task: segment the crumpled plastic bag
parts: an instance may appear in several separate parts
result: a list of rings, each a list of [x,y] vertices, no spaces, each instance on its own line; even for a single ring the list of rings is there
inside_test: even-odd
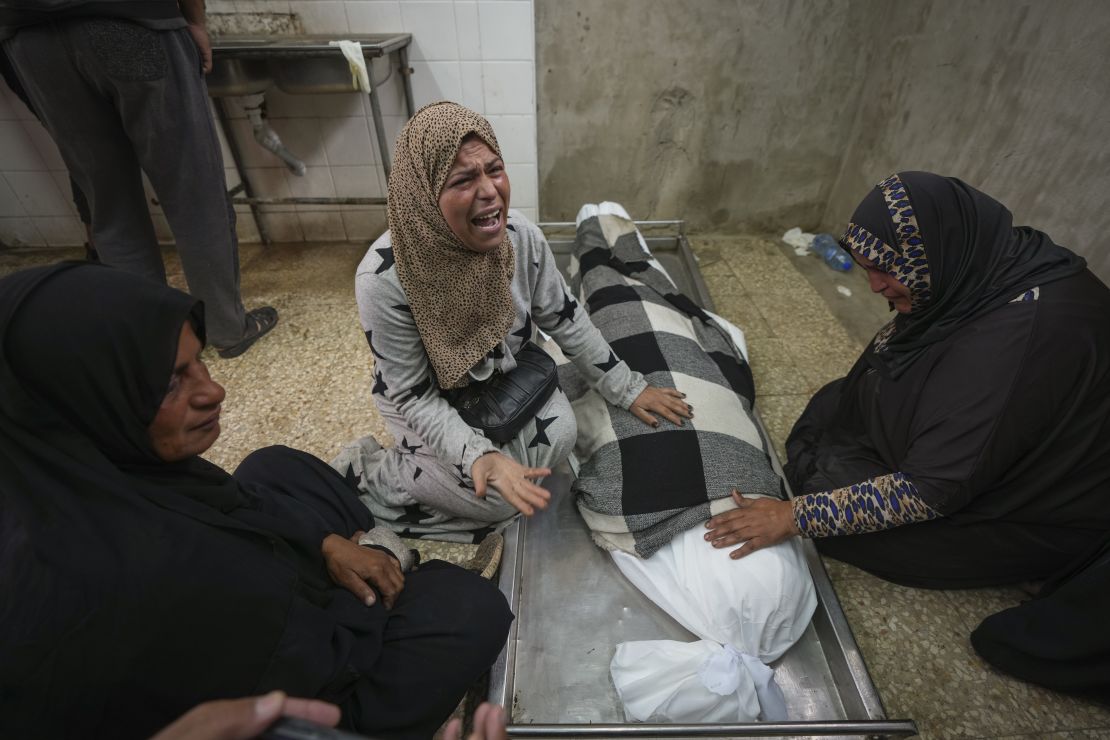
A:
[[[797,537],[737,560],[727,557],[731,548],[714,549],[703,539],[704,527],[692,527],[647,560],[614,550],[614,562],[630,582],[683,626],[702,639],[696,642],[648,641],[620,643],[610,665],[610,673],[629,721],[688,722],[726,722],[776,721],[787,719],[785,701],[767,664],[777,659],[802,636],[816,607],[816,593]]]
[[[803,256],[810,253],[810,246],[815,238],[815,234],[804,232],[798,227],[794,227],[783,234],[782,239],[787,245],[793,247],[796,256]]]

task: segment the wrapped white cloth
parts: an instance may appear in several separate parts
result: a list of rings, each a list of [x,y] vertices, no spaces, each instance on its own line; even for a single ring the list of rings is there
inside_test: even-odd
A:
[[[816,607],[816,593],[797,538],[732,561],[727,554],[734,548],[714,549],[702,538],[706,530],[697,526],[676,537],[646,561],[621,551],[611,552],[617,567],[638,589],[702,641],[688,643],[667,640],[630,642],[618,645],[609,670],[629,721],[688,722],[748,722],[760,719],[771,721],[787,719],[785,702],[768,663],[777,659],[803,634]]]

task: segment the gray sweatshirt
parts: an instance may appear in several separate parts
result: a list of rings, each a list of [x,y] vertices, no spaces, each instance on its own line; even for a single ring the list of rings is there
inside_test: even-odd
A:
[[[356,271],[356,295],[361,323],[374,357],[373,397],[397,443],[430,445],[443,463],[457,468],[459,473],[468,477],[475,459],[499,447],[465,422],[440,394],[431,372],[431,368],[394,265],[390,235],[388,231],[373,243]],[[612,404],[627,409],[647,385],[642,375],[619,360],[569,290],[541,231],[520,213],[510,209],[507,227],[515,250],[515,267],[511,288],[516,315],[510,334],[470,371],[472,379],[486,379],[496,368],[506,373],[516,366],[514,354],[540,330],[552,337],[590,385]]]

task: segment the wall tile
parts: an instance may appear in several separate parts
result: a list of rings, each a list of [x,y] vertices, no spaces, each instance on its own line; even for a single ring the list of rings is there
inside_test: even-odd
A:
[[[532,7],[530,3],[511,2],[493,2],[483,1],[478,3],[480,23],[482,60],[533,60],[535,56],[533,37]]]
[[[383,115],[407,115],[405,103],[402,73],[394,59],[387,60],[383,58],[373,61],[371,72],[374,80],[378,82],[378,93]],[[365,106],[367,115],[372,115],[368,97]]]
[[[291,195],[295,197],[335,197],[335,191],[330,168],[320,166],[306,168],[305,176],[298,176],[286,169],[285,174]]]
[[[45,242],[39,233],[31,218],[26,217],[18,218],[0,218],[0,243],[10,247],[32,247],[45,246]]]
[[[240,177],[237,171],[232,167],[226,166],[225,162],[225,185],[229,191],[240,183]]]
[[[382,197],[384,193],[378,166],[372,165],[370,166],[332,166],[331,172],[335,187],[335,192],[338,197]]]
[[[253,215],[249,212],[237,215],[236,224],[236,235],[240,243],[259,243],[261,240]]]
[[[160,244],[169,244],[173,243],[174,239],[172,231],[164,214],[160,213],[151,213],[151,220],[154,227],[156,238]]]
[[[8,99],[12,97],[5,86],[0,86],[0,120],[17,120],[18,116],[13,105]]]
[[[510,207],[521,208],[538,206],[537,164],[507,164],[506,168],[510,181],[512,190]]]
[[[329,212],[302,212],[298,214],[300,219],[305,241],[310,242],[333,241],[346,241],[346,236],[342,216],[339,212],[327,211]]]
[[[304,235],[299,218],[301,214],[289,212],[266,212],[262,216],[271,240],[279,243],[304,241]]]
[[[486,114],[534,114],[534,81],[533,66],[532,62],[483,62],[483,82]]]
[[[410,65],[414,71],[412,78],[412,84],[415,107],[418,109],[427,104],[441,100],[459,100],[462,96],[459,62],[414,62]]]
[[[345,34],[349,32],[348,21],[344,3],[337,0],[298,0],[290,3],[290,11],[299,17],[305,32],[309,34]]]
[[[54,170],[63,170],[67,167],[51,135],[37,120],[23,122],[24,130],[33,143],[47,169]]]
[[[396,141],[398,135],[408,119],[407,116],[384,116],[383,121],[386,133],[386,138],[389,148],[391,160],[394,158]]]
[[[70,209],[69,214],[73,215],[77,214],[76,207],[72,202],[72,184],[67,170],[52,170],[49,174],[51,175],[61,194]]]
[[[55,247],[62,246],[79,246],[84,244],[87,236],[84,226],[76,216],[52,216],[33,218],[34,223],[47,246]]]
[[[459,59],[466,61],[477,61],[482,59],[481,31],[477,3],[471,0],[455,2],[456,37],[458,45]]]
[[[409,51],[410,60],[423,61],[436,61],[457,60],[459,55],[454,16],[454,4],[448,1],[432,2],[421,0],[405,0],[401,5],[403,31],[412,33],[413,39]]]
[[[250,182],[256,197],[263,198],[285,198],[291,196],[291,191],[286,177],[287,167],[268,167],[266,168],[248,168],[245,173],[246,179]]]
[[[9,115],[12,120],[37,120],[37,118],[17,96],[5,85],[0,85],[0,90],[6,96],[7,108],[9,111]]]
[[[395,0],[388,1],[370,0],[360,0],[346,2],[346,8],[350,32],[354,34],[364,34],[403,31],[400,3]]]
[[[341,118],[325,119],[321,121],[321,126],[325,149],[330,163],[342,165],[361,165],[374,163],[374,157],[370,141],[370,122],[365,118]]]
[[[7,181],[16,196],[22,203],[27,214],[31,216],[51,216],[72,215],[74,211],[72,205],[60,190],[52,175],[48,172],[20,172],[12,171],[5,174]]]
[[[482,75],[482,62],[459,62],[462,93],[458,102],[469,108],[479,111],[485,108]]]
[[[8,184],[5,178],[0,173],[0,218],[22,217],[27,215],[26,211],[22,203]]]
[[[19,120],[0,120],[0,171],[7,172],[15,170],[24,171],[39,171],[47,169],[39,153],[30,137]]]
[[[496,134],[506,163],[532,163],[537,162],[536,122],[534,115],[515,115],[511,116],[491,115],[487,117]]]
[[[538,208],[534,207],[521,207],[515,209],[522,212],[525,216],[527,218],[534,223],[538,222]]]
[[[363,101],[366,96],[362,93],[310,94],[288,94],[273,86],[265,95],[267,115],[270,119],[314,117],[321,118],[356,116],[366,115]]]
[[[311,118],[285,119],[272,121],[271,125],[278,134],[286,147],[293,155],[299,158],[307,165],[326,165],[328,160],[325,150],[320,120]],[[254,142],[252,135],[244,146],[249,149],[254,149],[261,153],[269,163],[280,162],[275,156]]]
[[[384,208],[371,208],[364,210],[344,210],[342,214],[346,235],[348,241],[372,241],[382,234],[388,227],[388,219]]]

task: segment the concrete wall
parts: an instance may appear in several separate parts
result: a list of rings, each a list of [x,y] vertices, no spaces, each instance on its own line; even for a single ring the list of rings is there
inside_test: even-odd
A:
[[[940,0],[791,2],[771,0],[672,2],[665,0],[536,0],[537,73],[541,218],[571,218],[581,202],[605,198],[621,200],[637,218],[685,217],[695,229],[783,231],[792,225],[837,232],[870,186],[895,169],[925,169],[959,176],[1010,205],[1018,222],[1036,225],[1085,256],[1106,280],[1110,275],[1110,210],[1105,205],[1110,186],[1110,69],[1106,39],[1110,37],[1110,5],[1096,0],[1040,2]]]
[[[1110,283],[1110,39],[1110,4],[1097,0],[1055,0],[1051,2],[1015,2],[1011,0],[884,3],[880,26],[887,41],[879,46],[856,109],[857,117],[822,222],[829,229],[845,222],[868,187],[897,169],[924,169],[959,177],[997,198],[1012,210],[1017,224],[1028,224],[1046,231],[1059,243],[1085,256],[1096,273]]]

